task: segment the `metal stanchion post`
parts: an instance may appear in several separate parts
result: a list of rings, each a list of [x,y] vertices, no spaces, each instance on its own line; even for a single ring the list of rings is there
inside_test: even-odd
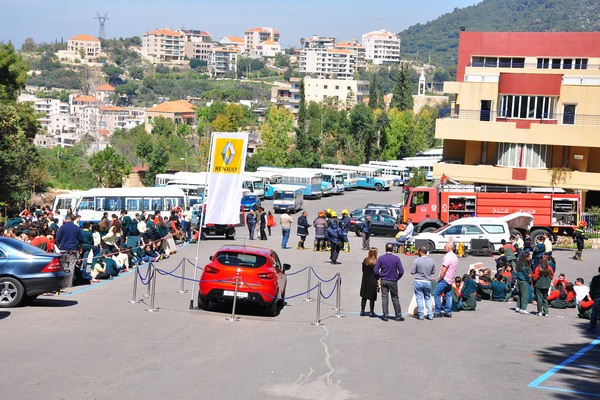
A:
[[[308,267],[307,269],[308,273],[307,282],[307,291],[306,298],[302,301],[309,302],[315,300],[311,298],[310,295],[311,283],[312,267]]]
[[[341,282],[342,284],[341,274],[338,273],[336,292],[336,312],[335,317],[339,318],[346,317],[340,313],[342,309],[341,306]]]
[[[185,279],[185,271],[186,261],[185,257],[182,261],[182,270],[181,285],[181,289],[176,293],[186,293],[186,290],[184,289]]]
[[[139,266],[136,264],[134,268],[134,276],[133,291],[132,300],[128,301],[128,302],[134,304],[134,303],[138,303],[141,301],[137,300],[137,286],[138,274],[138,270]]]
[[[320,321],[320,313],[321,293],[321,282],[317,282],[317,292],[318,290],[316,305],[317,305],[316,310],[316,316],[315,321],[310,324],[317,326],[322,325]]]
[[[235,322],[239,321],[239,317],[236,317],[235,314],[237,298],[238,291],[238,287],[241,270],[239,267],[236,271],[235,285],[234,292],[234,296],[232,308],[232,313],[230,318],[226,318],[226,320],[231,321],[235,321]]]
[[[156,312],[159,310],[154,306],[155,294],[156,274],[156,269],[152,264],[151,277],[152,275],[152,280],[151,284],[152,288],[151,295],[151,301],[150,308],[145,310],[151,312]],[[149,285],[150,287],[150,282]]]
[[[191,297],[189,307],[190,310],[195,309],[194,304],[194,295],[195,291],[194,287],[197,283],[196,280],[198,268],[197,266],[198,264],[198,257],[197,254],[195,258],[194,271],[193,280],[191,293]]]
[[[148,298],[150,297],[151,289],[151,280],[153,279],[152,274],[153,265],[152,262],[148,262],[148,270],[147,275],[148,277],[148,281],[146,285],[147,287],[147,292],[144,296],[143,294],[143,298]]]

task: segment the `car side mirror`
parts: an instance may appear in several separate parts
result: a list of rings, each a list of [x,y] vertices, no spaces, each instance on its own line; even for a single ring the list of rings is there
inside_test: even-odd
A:
[[[286,263],[284,263],[283,266],[284,271],[287,271],[291,269],[291,265]]]
[[[212,261],[213,259],[213,255],[211,255],[210,257],[209,255],[209,260]]]

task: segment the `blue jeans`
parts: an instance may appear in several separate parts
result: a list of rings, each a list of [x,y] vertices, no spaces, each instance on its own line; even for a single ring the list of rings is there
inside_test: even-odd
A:
[[[435,309],[433,314],[440,314],[442,310],[442,303],[441,296],[443,292],[445,295],[445,301],[444,312],[449,315],[451,314],[452,310],[452,296],[451,292],[453,287],[444,280],[441,280],[436,286],[434,293]]]
[[[424,308],[428,309],[427,310],[427,314],[429,319],[433,318],[431,303],[431,282],[427,281],[419,281],[415,280],[414,285],[414,293],[416,298],[418,318],[423,320],[424,316]]]
[[[290,228],[282,228],[282,245],[281,243],[282,248],[283,248],[287,247],[288,239],[289,241],[290,232]]]

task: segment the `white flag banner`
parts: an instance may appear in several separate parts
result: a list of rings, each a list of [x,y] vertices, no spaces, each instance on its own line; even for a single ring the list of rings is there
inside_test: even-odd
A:
[[[210,168],[208,176],[208,194],[206,202],[206,212],[204,223],[219,224],[240,224],[240,208],[242,193],[242,174],[245,168],[245,163],[247,148],[248,132],[216,132],[212,134]]]

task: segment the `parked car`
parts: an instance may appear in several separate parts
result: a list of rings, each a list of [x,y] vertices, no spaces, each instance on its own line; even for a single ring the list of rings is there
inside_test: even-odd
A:
[[[247,194],[242,197],[241,202],[242,206],[243,206],[245,211],[249,211],[252,210],[256,211],[261,205],[261,203],[260,199],[257,195],[251,194]]]
[[[529,229],[533,220],[533,215],[520,212],[497,218],[491,217],[469,217],[456,220],[432,232],[426,232],[417,234],[414,238],[416,240],[427,240],[428,252],[443,251],[446,243],[452,238],[455,243],[468,243],[471,249],[471,239],[486,239],[490,242],[489,251],[494,252],[501,248],[501,240],[509,241],[511,232]]]
[[[276,316],[278,304],[282,306],[286,290],[287,278],[285,272],[292,267],[288,264],[282,264],[279,257],[275,251],[264,248],[235,245],[221,246],[214,255],[210,257],[210,263],[205,266],[199,285],[198,307],[205,310],[209,307],[210,302],[224,302],[233,300],[235,288],[235,279],[239,268],[239,278],[237,301],[257,304],[264,307],[267,315]]]
[[[0,237],[0,308],[14,307],[25,302],[33,301],[39,294],[58,291],[68,286],[71,275],[65,272],[63,265],[63,256],[59,254],[46,252],[39,248],[12,238]]]
[[[371,235],[388,236],[394,237],[397,234],[398,230],[396,227],[396,219],[388,214],[374,214],[370,215],[371,221]],[[351,218],[349,228],[350,231],[354,232],[358,236],[362,236],[360,226],[366,217],[367,215],[356,218]]]

